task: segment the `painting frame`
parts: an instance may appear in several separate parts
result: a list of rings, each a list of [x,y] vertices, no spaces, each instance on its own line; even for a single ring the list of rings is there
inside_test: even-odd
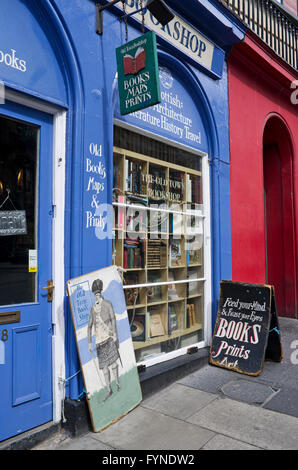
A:
[[[67,291],[82,375],[93,431],[100,432],[118,420],[141,403],[142,395],[131,335],[122,282],[117,266],[109,266],[77,277],[67,281]]]

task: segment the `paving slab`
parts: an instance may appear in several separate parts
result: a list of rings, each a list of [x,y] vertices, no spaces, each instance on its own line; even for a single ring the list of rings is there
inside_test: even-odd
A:
[[[226,398],[219,398],[186,420],[189,422],[218,433],[264,449],[277,450],[298,450],[298,422],[297,418],[279,413],[269,410]]]
[[[92,433],[89,433],[76,439],[70,439],[59,446],[59,450],[63,451],[64,449],[65,451],[72,450],[114,450],[115,448],[116,447],[109,446],[100,441],[101,440],[96,439]]]
[[[161,412],[166,415],[181,419],[184,419],[194,414],[202,408],[217,398],[217,395],[208,393],[176,383],[165,389],[161,392],[147,399],[142,402],[142,407]]]
[[[277,363],[268,361],[264,361],[262,373],[256,377],[238,373],[230,370],[208,365],[182,379],[178,380],[180,384],[220,396],[226,395],[237,400],[261,405],[268,409],[298,417],[298,364],[293,363],[293,356],[296,358],[293,342],[298,340],[298,321],[294,319],[281,318],[279,319],[281,334],[281,340],[283,352],[283,359],[281,363]],[[236,387],[233,391],[228,384],[234,381],[236,383],[241,379],[247,381],[247,387],[252,393],[246,393],[244,389],[237,394]],[[272,395],[270,396],[269,390],[272,390]],[[262,401],[262,394],[264,394],[264,400]],[[266,397],[266,389],[268,393]],[[251,398],[255,395],[255,399]]]
[[[206,443],[202,449],[203,450],[263,450],[259,448],[258,447],[247,444],[238,440],[234,439],[218,434],[217,434]]]
[[[189,423],[140,406],[108,428],[100,433],[94,434],[95,438],[106,444],[121,450],[188,450],[199,450],[214,436],[213,432],[202,428],[198,425]]]
[[[284,386],[281,391],[268,401],[264,406],[264,408],[282,413],[293,416],[298,418],[298,395],[297,386],[295,389]]]

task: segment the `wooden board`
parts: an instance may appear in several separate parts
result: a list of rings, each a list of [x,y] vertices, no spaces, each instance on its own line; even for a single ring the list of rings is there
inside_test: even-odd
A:
[[[102,430],[126,414],[140,403],[142,399],[141,391],[131,336],[121,278],[115,265],[67,281],[67,288],[82,373],[93,429],[96,433]]]
[[[229,369],[244,374],[256,376],[262,372],[264,358],[278,362],[282,361],[282,352],[276,307],[275,296],[273,287],[269,285],[250,284],[230,281],[221,281],[220,288],[220,294],[218,310],[210,352],[209,360],[210,364]]]

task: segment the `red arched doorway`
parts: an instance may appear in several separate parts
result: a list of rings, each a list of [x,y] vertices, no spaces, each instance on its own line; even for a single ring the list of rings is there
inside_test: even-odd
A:
[[[293,174],[293,164],[291,138],[285,125],[281,119],[275,116],[267,121],[264,131],[263,140],[264,195],[265,225],[266,269],[266,282],[275,287],[277,307],[279,315],[295,318],[297,314],[297,300],[295,240],[295,220]]]

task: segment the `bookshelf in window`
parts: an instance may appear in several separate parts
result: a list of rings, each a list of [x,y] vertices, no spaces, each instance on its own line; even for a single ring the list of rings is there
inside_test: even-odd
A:
[[[199,331],[203,329],[203,307],[204,277],[202,240],[203,234],[202,187],[201,172],[196,170],[114,146],[113,198],[114,210],[114,218],[113,263],[124,268],[124,289],[133,342],[135,350],[161,344],[161,349],[172,341]],[[188,225],[198,236],[188,237],[186,231]],[[192,212],[199,206],[198,212]]]

